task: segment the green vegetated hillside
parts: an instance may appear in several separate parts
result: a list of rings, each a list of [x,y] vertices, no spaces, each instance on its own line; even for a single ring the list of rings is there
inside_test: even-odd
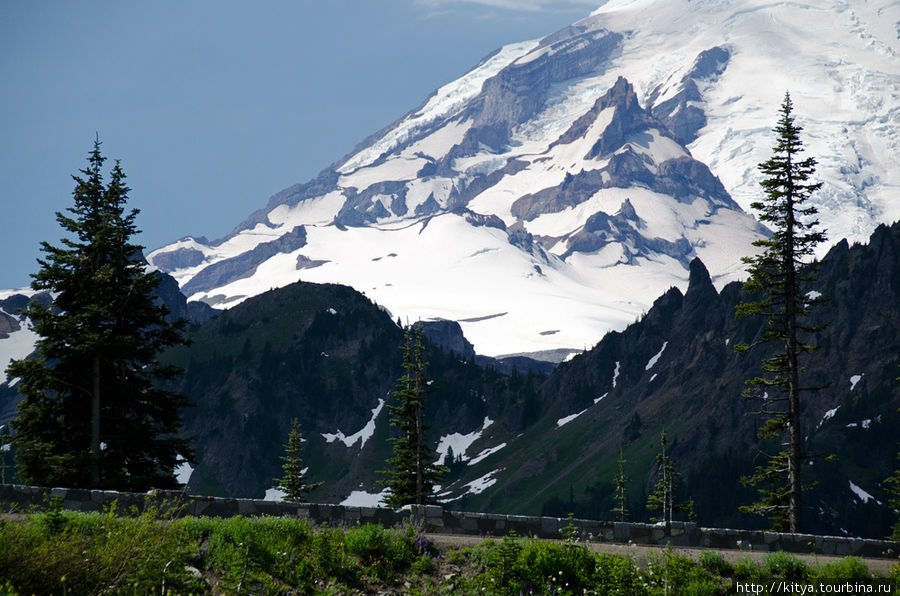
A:
[[[197,405],[185,414],[187,433],[194,438],[198,459],[190,489],[200,493],[261,497],[281,473],[280,460],[292,417],[299,418],[305,440],[303,458],[312,481],[326,481],[312,497],[317,500],[340,501],[354,490],[381,491],[378,474],[390,451],[388,409],[378,406],[388,398],[400,373],[402,330],[389,314],[352,289],[344,286],[299,283],[249,299],[191,332],[192,346],[172,351],[165,357],[186,369],[180,389]],[[474,365],[473,359],[445,353],[429,344],[425,352],[435,389],[427,406],[432,438],[455,431],[466,433],[483,426],[485,416],[496,421],[485,434],[504,436],[527,429],[542,376],[525,374],[509,376]],[[328,442],[322,434],[359,435],[350,447],[339,438]]]
[[[484,511],[611,518],[615,464],[621,447],[627,462],[629,508],[635,521],[650,518],[644,507],[653,476],[660,431],[667,429],[684,499],[693,497],[701,525],[761,527],[768,522],[738,513],[737,506],[751,502],[756,494],[739,485],[739,477],[761,462],[760,452],[778,447],[758,442],[756,404],[740,396],[746,379],[756,375],[763,348],[739,357],[732,348],[737,342],[751,342],[762,328],[761,320],[737,320],[733,307],[744,298],[740,284],[730,284],[717,293],[702,262],[694,261],[688,291],[672,289],[659,298],[643,318],[622,332],[610,333],[591,350],[558,367],[549,377],[523,373],[502,374],[429,344],[427,357],[434,383],[428,409],[431,440],[453,433],[471,434],[491,422],[454,465],[441,491],[448,507]],[[389,452],[388,409],[376,410],[399,376],[401,329],[388,313],[348,287],[299,283],[250,299],[192,331],[192,346],[171,351],[166,357],[187,369],[180,388],[197,405],[186,414],[187,432],[193,437],[199,456],[190,486],[194,492],[260,497],[279,473],[279,460],[292,417],[299,417],[306,440],[304,457],[311,479],[326,481],[312,499],[335,502],[355,491],[380,492],[378,472]],[[894,519],[881,484],[895,466],[899,427],[898,346],[900,334],[900,225],[878,227],[868,246],[837,244],[824,260],[814,289],[832,299],[816,313],[816,322],[830,323],[814,340],[823,347],[806,361],[805,385],[822,388],[804,395],[803,409],[806,450],[838,457],[836,462],[817,460],[803,472],[814,485],[806,500],[804,526],[816,532],[884,536]],[[351,446],[323,435],[358,436]],[[560,426],[561,418],[584,412]]]

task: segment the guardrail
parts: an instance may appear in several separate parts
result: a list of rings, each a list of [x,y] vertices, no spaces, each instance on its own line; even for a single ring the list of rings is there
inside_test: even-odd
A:
[[[47,506],[53,498],[60,500],[64,509],[79,511],[100,511],[111,507],[126,514],[152,505],[179,515],[220,517],[269,515],[298,517],[319,524],[346,526],[371,523],[389,527],[410,522],[422,523],[427,532],[478,535],[503,536],[513,532],[520,536],[557,539],[573,534],[586,540],[647,545],[665,545],[764,552],[779,551],[830,555],[897,558],[900,554],[900,542],[839,536],[828,536],[700,527],[690,522],[672,522],[668,534],[664,525],[452,511],[433,505],[419,506],[409,505],[397,510],[385,508],[308,503],[289,503],[272,501],[190,495],[180,491],[151,491],[146,494],[99,490],[33,487],[20,485],[0,485],[0,511],[26,511]]]

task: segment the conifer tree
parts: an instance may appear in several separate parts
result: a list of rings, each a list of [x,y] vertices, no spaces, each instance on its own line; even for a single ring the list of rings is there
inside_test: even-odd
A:
[[[889,496],[888,502],[895,512],[900,512],[900,467],[885,481]],[[892,531],[891,540],[900,541],[900,519],[892,526]],[[900,451],[897,455],[898,462],[900,460]]]
[[[163,349],[183,342],[183,322],[173,324],[166,321],[167,310],[152,295],[161,278],[148,270],[139,245],[132,243],[138,210],[125,211],[128,189],[118,161],[112,169],[110,181],[104,186],[101,169],[104,162],[98,139],[80,176],[75,176],[74,203],[67,215],[57,212],[57,220],[68,236],[58,247],[43,241],[39,272],[33,275],[32,289],[52,291],[54,299],[48,308],[34,301],[24,310],[40,337],[36,345],[36,357],[11,362],[7,373],[10,378],[20,378],[17,388],[24,397],[12,422],[19,478],[26,483],[47,486],[106,488],[138,491],[178,487],[173,470],[179,459],[193,457],[186,440],[177,436],[181,426],[180,410],[188,404],[186,398],[159,388],[159,383],[173,380],[179,371],[175,367],[161,365],[155,356]]]
[[[674,496],[677,490],[677,478],[681,475],[676,470],[671,458],[667,453],[668,441],[666,431],[661,432],[660,449],[656,459],[659,478],[653,492],[648,496],[647,510],[661,512],[661,517],[652,517],[650,521],[657,522],[661,521],[665,523],[666,534],[670,534],[674,511],[683,511],[687,512],[689,519],[693,521],[694,513],[693,499],[683,503],[677,503]]]
[[[629,513],[626,506],[626,486],[629,479],[626,477],[624,466],[627,461],[624,457],[622,449],[620,449],[620,453],[617,462],[617,472],[615,478],[615,500],[617,505],[613,512],[619,521],[626,521]]]
[[[767,420],[759,431],[759,437],[780,439],[786,448],[769,456],[768,464],[757,468],[754,474],[741,480],[746,485],[760,485],[760,499],[753,505],[742,507],[743,511],[770,516],[777,528],[797,532],[801,530],[801,465],[805,457],[801,445],[800,394],[800,356],[818,347],[804,342],[802,336],[820,330],[803,322],[812,307],[823,301],[823,297],[808,292],[805,286],[815,278],[811,267],[801,269],[814,252],[815,246],[825,240],[824,234],[817,230],[816,207],[807,204],[810,196],[821,187],[821,183],[810,183],[817,162],[812,157],[802,158],[801,127],[795,124],[790,96],[786,94],[780,112],[780,119],[773,131],[778,136],[771,158],[758,166],[765,177],[761,183],[766,197],[750,205],[774,233],[771,237],[753,242],[761,251],[758,255],[745,258],[750,277],[743,287],[757,298],[737,306],[738,317],[758,316],[766,319],[765,329],[755,344],[772,343],[778,346],[778,353],[762,361],[762,376],[748,380],[746,395],[762,398],[762,411]],[[750,346],[740,344],[737,351],[746,352]]]
[[[283,463],[282,468],[284,476],[275,480],[277,488],[285,492],[284,501],[291,502],[302,502],[310,492],[321,486],[324,482],[309,483],[301,458],[302,446],[302,435],[298,418],[293,418],[291,424],[291,428],[285,448],[285,455],[281,457]]]
[[[408,504],[423,505],[432,502],[430,495],[435,484],[448,471],[445,466],[434,464],[435,452],[425,441],[425,434],[428,428],[424,423],[424,416],[426,396],[432,390],[431,381],[426,374],[428,363],[424,361],[423,331],[419,325],[405,328],[404,336],[402,374],[392,395],[399,405],[390,404],[391,425],[399,430],[399,436],[388,439],[393,443],[393,456],[387,460],[388,470],[382,473],[387,477],[384,483],[390,493],[384,500],[389,506],[398,507]]]

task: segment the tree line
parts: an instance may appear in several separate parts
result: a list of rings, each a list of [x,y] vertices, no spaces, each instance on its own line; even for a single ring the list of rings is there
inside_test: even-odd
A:
[[[15,447],[17,477],[27,484],[139,491],[178,487],[173,469],[194,456],[188,441],[179,436],[187,397],[162,389],[181,372],[160,363],[156,356],[166,348],[185,343],[184,321],[170,321],[168,310],[153,296],[160,279],[143,261],[143,247],[133,242],[139,210],[126,208],[129,189],[118,160],[105,183],[100,141],[96,138],[86,166],[74,178],[73,207],[55,216],[66,237],[57,245],[42,241],[38,272],[33,275],[32,289],[52,292],[53,300],[49,307],[33,301],[22,311],[39,336],[33,356],[10,363],[7,373],[23,396],[9,434],[0,443],[4,481],[9,440]],[[802,449],[800,396],[815,390],[802,384],[802,357],[818,348],[810,339],[822,328],[807,324],[809,314],[827,298],[805,290],[815,275],[814,250],[825,238],[809,199],[822,185],[812,181],[817,160],[805,156],[789,93],[780,108],[771,158],[761,164],[763,198],[750,204],[773,234],[754,243],[760,252],[744,259],[750,277],[744,286],[753,298],[738,306],[737,316],[764,318],[765,329],[753,345],[738,345],[735,350],[746,354],[756,344],[775,344],[777,353],[761,361],[759,376],[748,380],[745,396],[758,400],[765,420],[758,435],[776,448],[773,453],[759,454],[765,462],[741,482],[759,489],[759,499],[741,510],[769,517],[776,529],[799,532],[803,490],[802,465],[813,456]],[[387,505],[424,504],[434,500],[433,489],[448,467],[435,464],[435,452],[426,440],[426,403],[433,386],[427,374],[421,326],[406,326],[402,348],[402,370],[389,405],[393,451],[383,472]],[[677,503],[674,498],[677,474],[667,451],[667,436],[663,430],[657,462],[658,481],[648,500],[647,509],[661,511],[660,520],[669,525],[674,511],[692,511],[693,502]],[[290,500],[304,500],[317,485],[308,481],[301,457],[302,437],[298,421],[294,419],[282,459],[284,476],[276,482]],[[626,518],[624,458],[620,452],[615,480],[615,516]],[[896,506],[900,506],[900,470],[888,482]]]

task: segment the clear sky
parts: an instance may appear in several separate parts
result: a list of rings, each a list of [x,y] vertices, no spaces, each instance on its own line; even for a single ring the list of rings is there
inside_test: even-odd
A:
[[[106,157],[120,159],[131,189],[129,206],[140,209],[138,242],[151,250],[186,235],[221,238],[280,189],[305,181],[352,150],[356,144],[417,106],[436,88],[457,78],[502,44],[542,37],[589,14],[604,0],[284,0],[249,2],[226,0],[155,0],[151,2],[108,0],[1,0],[0,5],[0,289],[28,286],[42,239],[56,244],[63,235],[53,215],[71,205],[72,175],[84,166],[96,132]]]

